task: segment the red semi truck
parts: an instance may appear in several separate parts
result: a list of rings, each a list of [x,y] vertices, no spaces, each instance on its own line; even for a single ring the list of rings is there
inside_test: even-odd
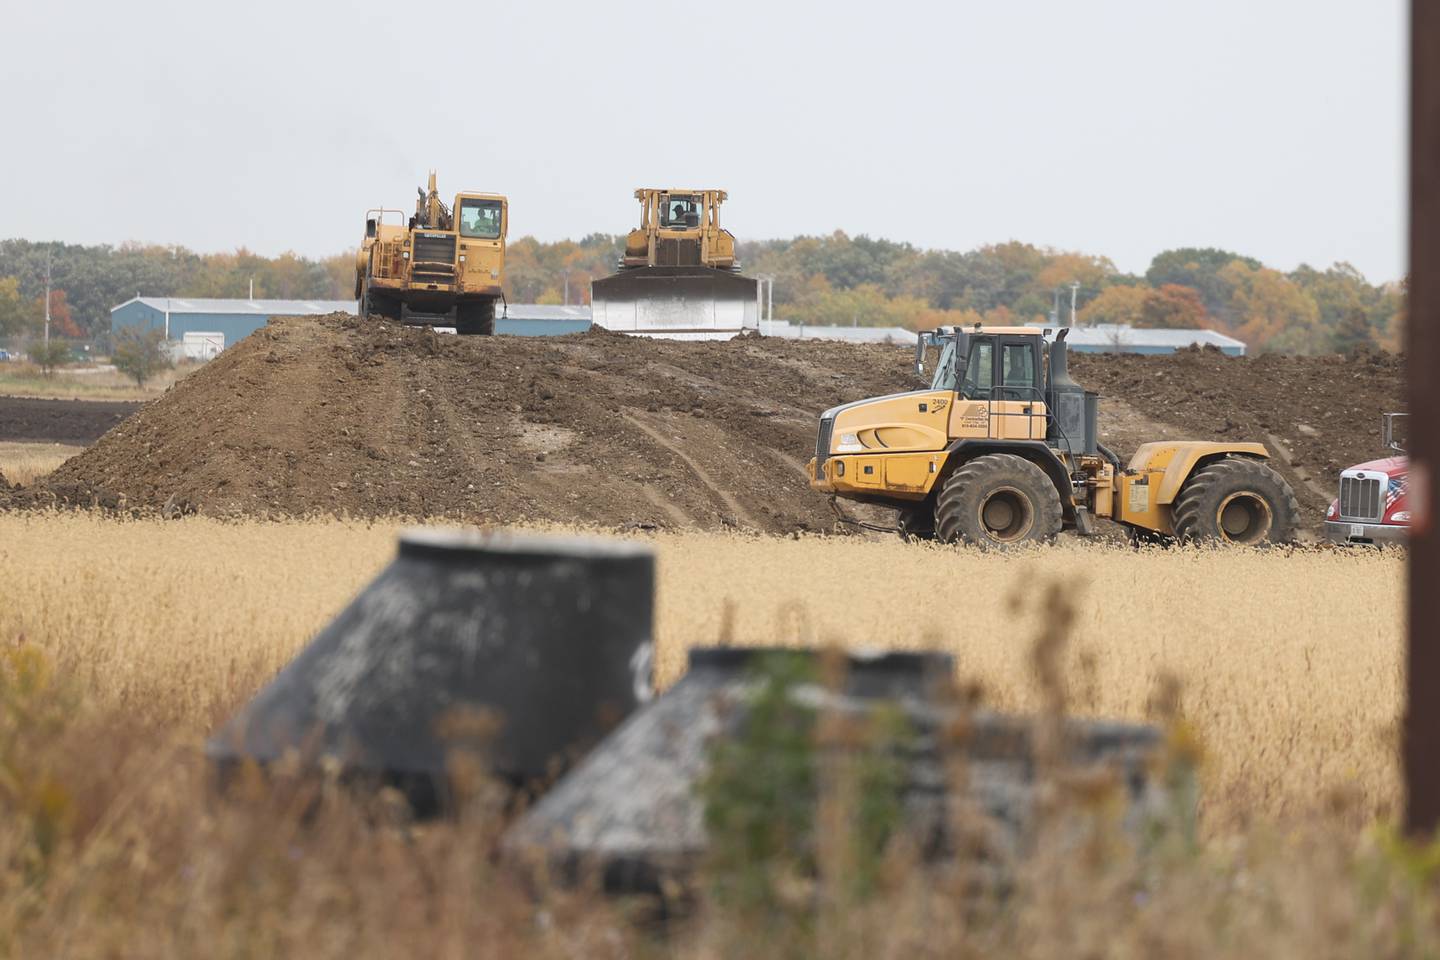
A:
[[[1325,536],[1330,541],[1353,544],[1403,544],[1408,538],[1410,515],[1406,494],[1408,461],[1404,451],[1403,424],[1406,414],[1391,413],[1383,416],[1382,427],[1383,444],[1393,455],[1355,465],[1341,472],[1338,496],[1329,507],[1324,525]]]

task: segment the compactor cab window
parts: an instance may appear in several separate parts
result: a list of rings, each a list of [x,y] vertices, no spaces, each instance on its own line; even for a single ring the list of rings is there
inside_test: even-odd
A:
[[[951,340],[946,342],[938,359],[931,385],[932,390],[955,390],[956,379],[955,358],[955,342]]]
[[[994,370],[994,343],[986,341],[972,344],[965,375],[960,387],[962,396],[967,399],[990,399]]]
[[[1002,393],[1004,399],[1021,401],[1037,399],[1035,353],[1032,344],[1024,342],[1010,342],[1002,345]]]
[[[460,210],[460,232],[463,237],[482,239],[497,239],[501,236],[502,220],[502,210],[500,202],[491,200],[462,199]]]
[[[660,226],[675,229],[697,228],[700,224],[701,203],[697,197],[669,195],[660,197]]]

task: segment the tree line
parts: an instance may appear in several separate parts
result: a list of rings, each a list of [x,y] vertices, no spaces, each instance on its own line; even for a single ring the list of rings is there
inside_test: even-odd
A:
[[[1376,347],[1398,350],[1405,320],[1403,283],[1372,283],[1348,263],[1282,272],[1242,254],[1211,248],[1183,248],[1160,252],[1142,275],[1122,273],[1107,257],[1048,249],[1013,241],[965,251],[931,250],[837,231],[829,236],[741,242],[739,252],[745,274],[772,276],[776,318],[809,325],[899,326],[914,329],[982,321],[992,323],[1050,322],[1053,314],[1068,323],[1073,291],[1078,323],[1213,329],[1236,336],[1256,351],[1315,353]],[[16,240],[0,241],[0,337],[34,330],[42,315],[46,263],[50,265],[52,329],[64,336],[93,337],[108,331],[109,309],[135,295],[245,298],[253,287],[255,298],[346,299],[354,296],[353,251],[315,260],[290,253],[268,258],[243,249],[218,255],[154,245],[89,246]],[[578,241],[540,242],[527,236],[508,244],[506,294],[511,302],[588,304],[591,280],[612,274],[624,244],[621,236],[594,233]]]

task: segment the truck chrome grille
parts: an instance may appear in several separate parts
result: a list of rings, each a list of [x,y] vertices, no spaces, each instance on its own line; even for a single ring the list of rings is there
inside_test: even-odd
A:
[[[1386,484],[1386,478],[1379,476],[1365,478],[1342,476],[1340,482],[1340,519],[1379,523],[1383,518],[1383,494]]]

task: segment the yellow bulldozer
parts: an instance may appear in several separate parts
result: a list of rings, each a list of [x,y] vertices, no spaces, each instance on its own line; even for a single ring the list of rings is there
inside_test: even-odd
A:
[[[366,213],[365,234],[356,261],[355,293],[361,316],[379,317],[417,326],[453,326],[462,335],[488,335],[494,332],[497,301],[502,301],[508,212],[507,198],[496,194],[465,192],[456,195],[450,208],[439,199],[435,171],[430,171],[427,189],[420,189],[414,215],[406,219],[401,210],[375,208]]]
[[[904,537],[997,546],[1051,539],[1069,527],[1087,535],[1096,531],[1095,517],[1113,520],[1127,529],[1135,542],[1210,541],[1249,544],[1293,541],[1299,516],[1298,502],[1286,480],[1265,462],[1269,455],[1263,444],[1169,441],[1142,444],[1126,464],[1097,440],[1098,395],[1076,384],[1067,374],[1067,328],[1048,339],[1049,329],[977,326],[920,333],[916,348],[915,369],[924,381],[927,348],[939,347],[938,364],[924,389],[845,404],[821,414],[815,458],[808,465],[811,487],[835,498],[895,508],[898,532]]]
[[[634,193],[641,206],[641,226],[630,232],[615,275],[592,282],[592,319],[597,326],[628,333],[676,339],[715,339],[731,337],[746,329],[758,329],[758,281],[740,275],[733,235],[720,226],[720,207],[728,195],[720,189],[641,188]]]

